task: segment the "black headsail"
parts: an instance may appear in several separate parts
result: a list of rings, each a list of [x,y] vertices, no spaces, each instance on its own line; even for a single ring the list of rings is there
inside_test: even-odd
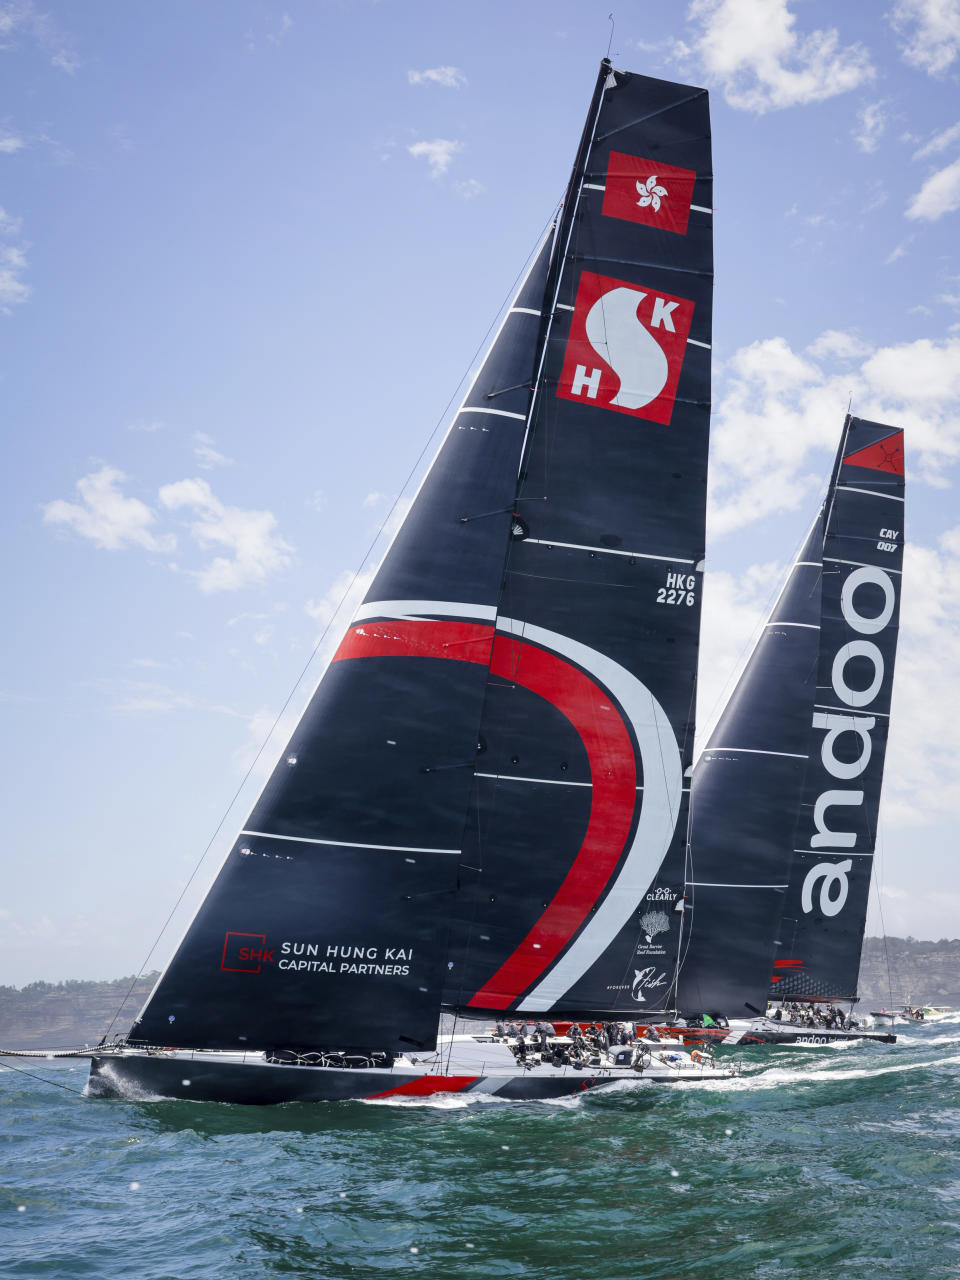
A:
[[[817,694],[811,717],[811,743],[771,992],[774,997],[837,999],[855,999],[878,817],[898,632],[904,525],[904,475],[902,430],[849,416],[841,450],[842,459],[826,529]]]
[[[454,917],[445,1002],[465,1010],[631,1014],[662,1008],[676,962],[682,880],[699,628],[709,412],[712,281],[712,182],[708,101],[705,90],[605,69],[569,193],[551,277],[549,328],[522,471],[516,520],[498,617]]]
[[[809,747],[810,723],[816,690],[821,606],[822,551],[828,494],[734,691],[695,766],[691,791],[685,936],[677,986],[677,1009],[686,1016],[703,1012],[741,1017],[765,1009],[776,938],[792,859],[793,837]]]
[[[392,1048],[435,1044],[445,941],[443,925],[455,884],[521,453],[535,368],[549,249],[545,242],[362,605],[204,903],[131,1032],[132,1041],[215,1048],[314,1047]]]

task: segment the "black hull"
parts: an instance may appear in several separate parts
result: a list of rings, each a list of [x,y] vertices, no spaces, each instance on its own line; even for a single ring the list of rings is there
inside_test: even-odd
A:
[[[506,1100],[539,1100],[574,1095],[626,1079],[641,1079],[632,1073],[558,1071],[551,1075],[507,1074],[469,1076],[444,1076],[401,1069],[388,1070],[276,1065],[263,1062],[218,1061],[214,1058],[175,1058],[143,1054],[92,1057],[87,1095],[97,1098],[137,1100],[172,1099],[252,1105],[274,1105],[282,1103],[397,1098],[424,1098],[440,1093],[495,1095]]]

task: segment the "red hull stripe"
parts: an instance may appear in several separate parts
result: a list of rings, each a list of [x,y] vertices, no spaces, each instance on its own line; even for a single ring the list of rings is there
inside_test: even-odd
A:
[[[346,634],[333,660],[381,656],[430,657],[489,664],[492,673],[528,689],[549,702],[569,720],[582,740],[587,754],[592,783],[591,811],[583,841],[572,865],[538,921],[509,958],[468,1003],[472,1006],[503,1010],[535,983],[577,932],[609,882],[629,837],[637,796],[636,762],[632,742],[624,721],[607,693],[585,674],[559,656],[510,637],[496,635],[492,626],[466,622],[407,619],[358,624]]]
[[[621,715],[612,704],[608,694],[583,673],[558,656],[499,634],[494,643],[491,672],[531,690],[551,703],[569,720],[584,742],[593,782],[591,812],[583,842],[568,872],[544,912],[523,942],[469,1002],[470,1006],[504,1010],[540,977],[583,923],[614,872],[630,832],[636,800],[636,764],[632,743]]]
[[[426,1097],[439,1093],[453,1093],[462,1091],[482,1078],[480,1077],[424,1075],[394,1088],[369,1096],[369,1100],[400,1096]]]
[[[884,471],[903,476],[904,474],[903,432],[899,430],[887,437],[844,458],[844,465],[850,464],[866,468]]]

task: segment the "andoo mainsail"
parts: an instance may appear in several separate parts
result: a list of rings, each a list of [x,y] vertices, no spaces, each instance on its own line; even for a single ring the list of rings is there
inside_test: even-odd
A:
[[[904,521],[903,435],[900,429],[848,416],[824,503],[737,686],[693,771],[687,917],[690,928],[678,977],[677,1008],[695,1023],[703,1013],[734,1020],[764,1013],[768,1000],[855,1001],[888,728],[898,626]],[[761,1020],[752,1024],[738,1042],[781,1042],[811,1035],[811,1028]],[[850,1034],[816,1025],[817,1041]],[[700,1040],[722,1039],[720,1031],[699,1033]]]
[[[507,1044],[469,1035],[437,1040],[440,1011],[615,1019],[666,1007],[678,946],[699,627],[709,411],[712,278],[712,182],[707,92],[615,70],[603,62],[556,232],[525,280],[370,590],[198,913],[122,1046],[93,1057],[90,1091],[113,1097],[134,1091],[196,1099],[268,1102],[482,1090],[508,1097],[553,1097],[638,1076],[673,1080],[723,1074],[686,1056],[618,1051],[580,1071],[556,1053],[553,1064],[518,1061]]]

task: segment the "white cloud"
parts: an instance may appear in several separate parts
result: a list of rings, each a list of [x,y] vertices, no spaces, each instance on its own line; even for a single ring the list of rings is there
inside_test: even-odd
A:
[[[14,154],[26,145],[23,139],[17,135],[5,131],[0,137],[0,154]]]
[[[73,503],[60,499],[47,503],[43,509],[44,523],[63,525],[102,548],[114,551],[129,546],[139,546],[154,552],[168,553],[174,550],[177,540],[171,535],[158,535],[152,531],[157,518],[155,512],[140,499],[123,496],[118,487],[127,477],[118,469],[105,465],[99,471],[91,473],[77,482],[81,502]]]
[[[945,214],[960,207],[960,157],[951,164],[931,176],[912,199],[906,211],[906,216],[911,219],[936,220]]]
[[[931,75],[939,75],[950,67],[960,50],[960,0],[897,0],[890,18],[896,31],[905,37],[906,43],[900,47],[905,61]]]
[[[67,40],[49,14],[38,12],[31,0],[9,0],[5,3],[0,3],[0,49],[16,49],[18,38],[22,36],[32,39],[53,65],[71,74],[79,65],[79,61]]]
[[[421,71],[408,70],[408,80],[410,84],[415,85],[431,84],[446,88],[459,88],[464,86],[468,83],[466,75],[458,68],[451,66],[442,66]]]
[[[484,185],[475,179],[471,178],[455,183],[455,190],[460,197],[466,200],[471,200],[482,194],[485,190]]]
[[[867,352],[856,337],[829,330],[812,344],[805,355],[796,355],[782,337],[759,341],[736,352],[726,368],[726,386],[715,407],[708,516],[710,535],[713,539],[776,512],[798,510],[823,488],[822,452],[833,453],[850,396],[858,415],[905,428],[908,463],[913,478],[939,487],[947,483],[945,472],[960,458],[960,338],[951,338],[936,342],[924,339]],[[828,370],[827,360],[843,358],[844,367]],[[849,367],[854,350],[860,367]]]
[[[165,424],[160,421],[140,421],[128,424],[127,429],[132,432],[143,433],[152,433],[164,428]]]
[[[11,244],[0,244],[0,314],[10,314],[11,308],[26,301],[32,290],[21,278],[28,265],[26,254],[22,248]],[[0,206],[0,236],[9,238],[17,235],[20,230],[21,220],[10,215]]]
[[[213,440],[210,436],[204,433],[196,433],[194,437],[195,442],[194,455],[200,467],[207,470],[220,466],[229,466],[234,464],[234,460],[212,448]]]
[[[906,255],[910,246],[914,239],[913,235],[908,236],[895,247],[886,258],[883,265],[891,265]]]
[[[276,46],[279,46],[292,29],[294,24],[292,19],[289,14],[284,13],[281,18],[280,24],[276,31],[272,33],[268,32],[266,37],[268,41]]]
[[[707,73],[721,81],[728,104],[739,109],[760,112],[821,101],[860,86],[873,78],[874,70],[865,49],[858,45],[841,46],[836,29],[816,30],[803,36],[794,29],[796,20],[786,0],[693,0],[689,15],[702,26],[694,45]]]
[[[371,508],[380,504],[384,498],[384,494],[378,491],[369,491],[362,501],[363,508]]]
[[[938,154],[949,147],[955,142],[960,140],[960,122],[959,122],[935,135],[919,149],[914,154],[913,159],[922,159],[934,154]]]
[[[441,139],[437,139],[430,141],[421,141],[408,146],[407,151],[415,158],[425,158],[430,168],[431,177],[437,178],[443,175],[449,167],[455,155],[464,150],[464,143],[455,140]]]
[[[827,330],[806,348],[806,354],[815,358],[831,356],[840,359],[853,359],[869,354],[873,348],[854,335],[844,331]]]
[[[268,577],[285,569],[291,562],[292,548],[276,533],[276,519],[270,511],[247,510],[224,505],[213,494],[207,481],[198,478],[184,480],[163,486],[159,492],[160,503],[168,510],[192,509],[197,517],[190,525],[190,533],[202,548],[225,547],[230,554],[226,556],[215,556],[201,571],[191,571],[203,593],[238,589],[264,582]]]
[[[852,135],[859,148],[866,153],[872,153],[876,151],[886,126],[887,116],[882,102],[876,102],[864,106],[858,114],[859,127]]]

